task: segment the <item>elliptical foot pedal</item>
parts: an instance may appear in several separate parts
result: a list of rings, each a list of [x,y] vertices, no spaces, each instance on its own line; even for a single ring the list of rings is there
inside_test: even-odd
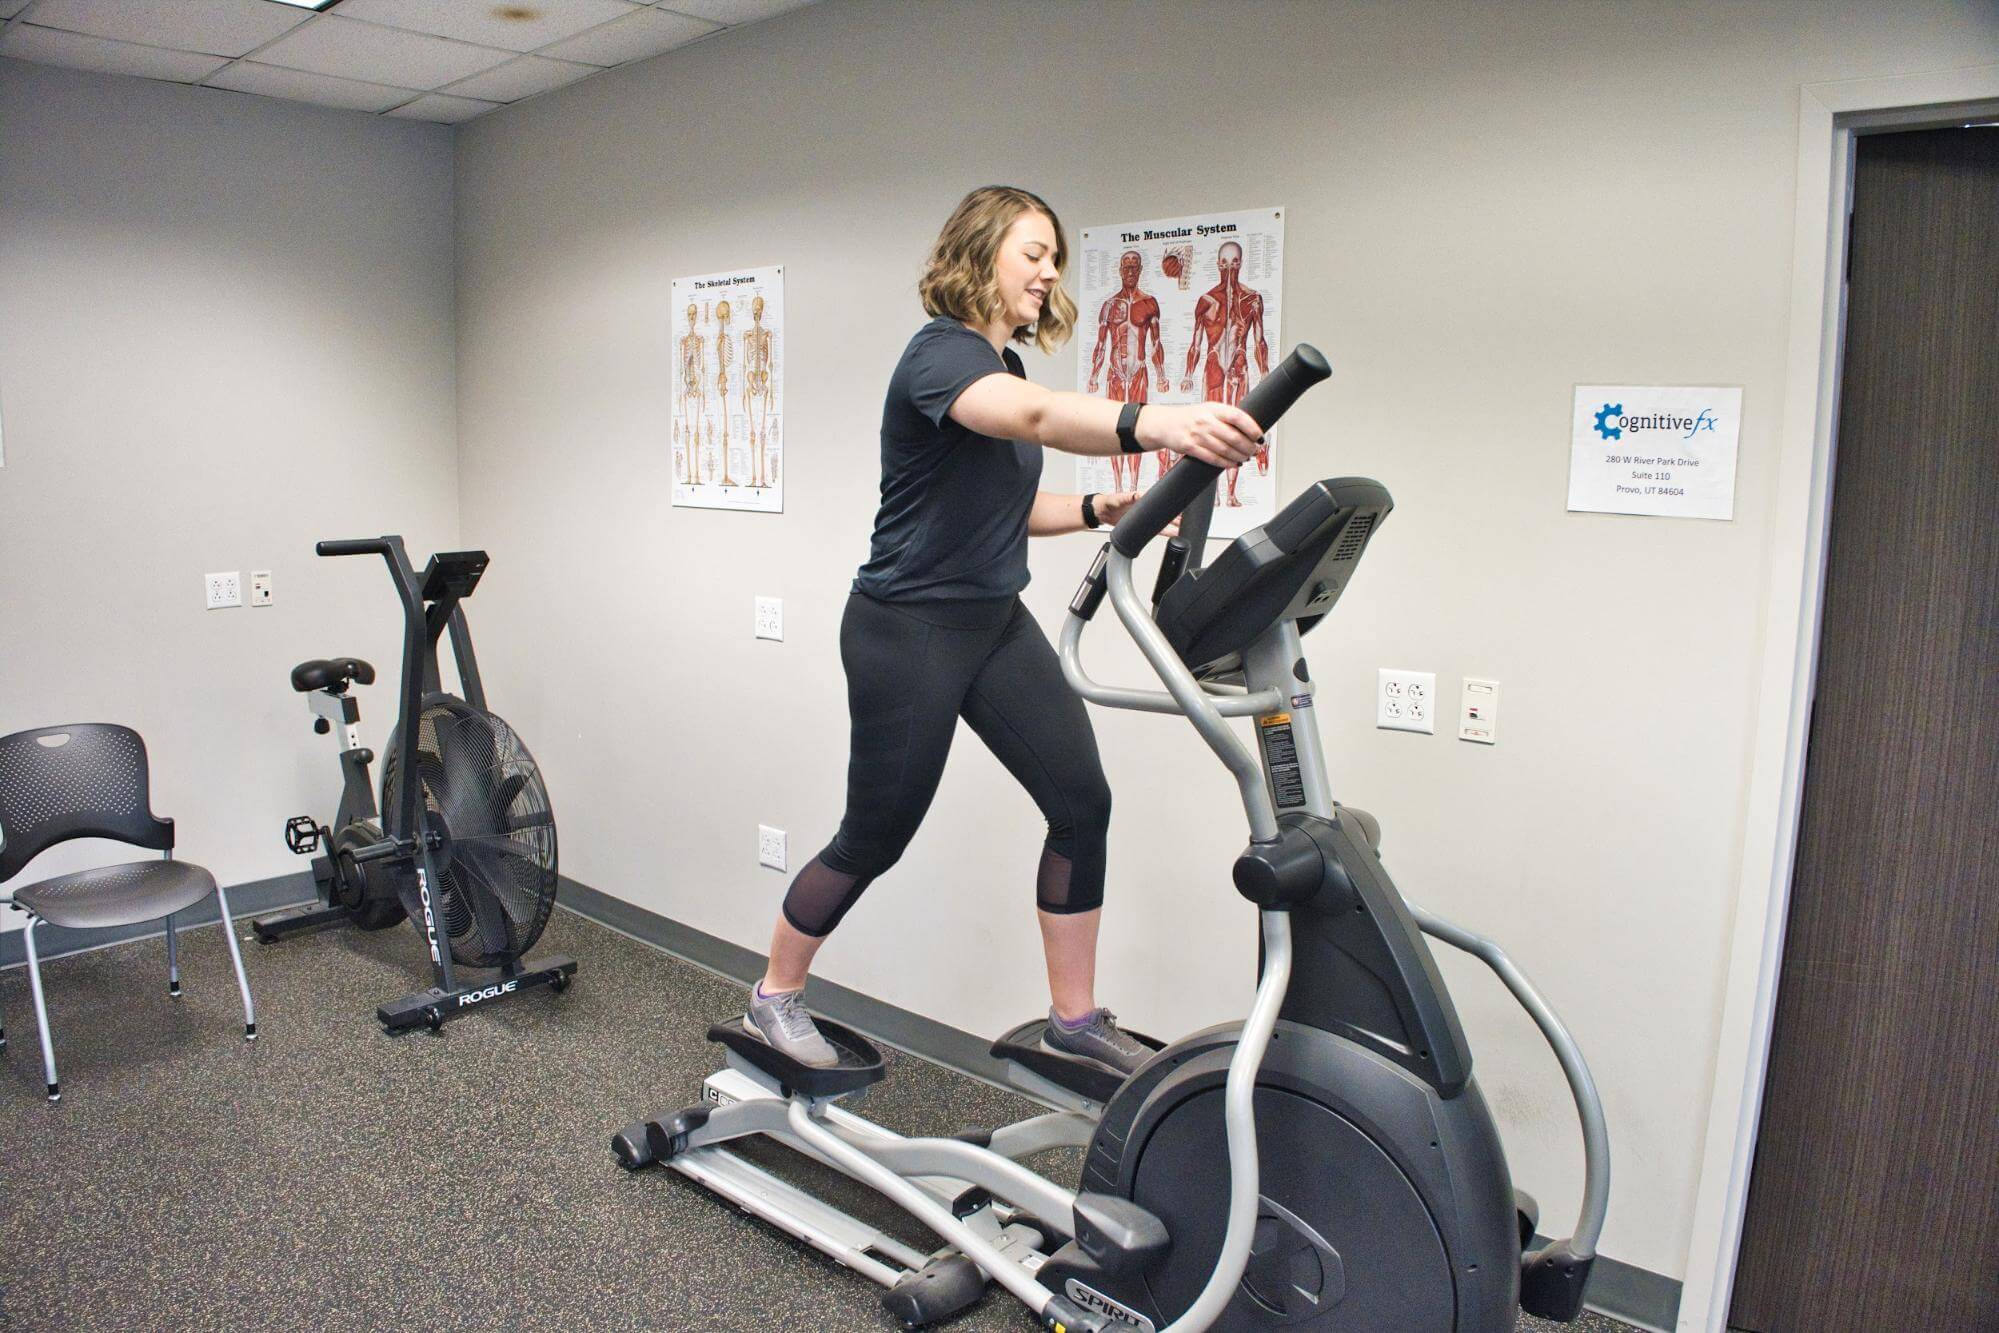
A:
[[[1093,1102],[1106,1103],[1126,1079],[1124,1074],[1110,1066],[1092,1059],[1055,1050],[1045,1041],[1049,1020],[1040,1018],[1019,1025],[996,1040],[990,1049],[992,1057],[1015,1064],[1073,1094]],[[1125,1028],[1125,1034],[1155,1052],[1163,1047],[1164,1042]]]
[[[816,1098],[844,1096],[881,1080],[885,1074],[882,1054],[865,1037],[845,1026],[815,1015],[815,1022],[821,1034],[841,1056],[839,1065],[821,1068],[806,1065],[776,1049],[749,1028],[746,1016],[711,1025],[706,1035],[789,1092]]]
[[[961,1254],[951,1254],[933,1259],[921,1269],[907,1273],[883,1295],[883,1306],[908,1329],[916,1329],[940,1322],[961,1313],[979,1300],[985,1292],[986,1279],[977,1266]]]

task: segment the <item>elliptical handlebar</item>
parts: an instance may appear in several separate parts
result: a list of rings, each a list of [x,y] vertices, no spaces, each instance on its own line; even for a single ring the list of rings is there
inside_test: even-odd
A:
[[[1181,458],[1114,527],[1110,542],[1120,554],[1133,558],[1223,470],[1219,467],[1189,458]],[[1309,344],[1297,344],[1286,358],[1247,394],[1239,406],[1266,431],[1272,428],[1306,390],[1330,376],[1330,367],[1324,356]]]
[[[336,539],[319,541],[315,547],[316,554],[323,557],[378,554],[387,555],[392,548],[391,543],[397,539],[387,537],[360,539]]]

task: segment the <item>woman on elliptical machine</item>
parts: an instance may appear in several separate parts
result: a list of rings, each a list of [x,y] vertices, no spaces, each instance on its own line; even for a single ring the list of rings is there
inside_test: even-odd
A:
[[[973,190],[956,207],[932,247],[918,291],[931,320],[913,335],[889,381],[881,427],[882,492],[868,561],[857,571],[839,637],[852,725],[845,811],[837,835],[792,880],[775,923],[766,974],[753,986],[745,1025],[790,1057],[821,1068],[839,1063],[801,1001],[816,951],[871,882],[899,860],[935,794],[960,716],[1032,796],[1049,825],[1034,888],[1052,1000],[1047,1041],[1130,1073],[1150,1054],[1096,1004],[1094,985],[1110,796],[1083,701],[1065,683],[1055,651],[1017,596],[1028,581],[1026,539],[1115,525],[1139,493],[1073,495],[1039,490],[1045,449],[1093,457],[1158,450],[1227,468],[1252,459],[1262,431],[1248,414],[1228,404],[1145,405],[1044,388],[1028,381],[1013,342],[1052,354],[1071,334],[1077,310],[1062,285],[1068,254],[1060,223],[1047,203],[1021,188],[990,186]]]

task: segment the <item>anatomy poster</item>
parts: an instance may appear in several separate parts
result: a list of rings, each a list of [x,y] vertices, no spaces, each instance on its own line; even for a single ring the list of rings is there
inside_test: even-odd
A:
[[[674,506],[781,512],[783,468],[783,268],[776,266],[672,280],[672,456]]]
[[[1120,402],[1185,403],[1208,400],[1236,403],[1281,359],[1280,323],[1284,209],[1267,208],[1083,229],[1078,281],[1078,388]],[[1253,462],[1225,473],[1218,484],[1211,538],[1233,538],[1273,516],[1276,487],[1273,434]],[[1173,458],[1160,450],[1114,457],[1078,459],[1078,485],[1083,491],[1147,490]]]

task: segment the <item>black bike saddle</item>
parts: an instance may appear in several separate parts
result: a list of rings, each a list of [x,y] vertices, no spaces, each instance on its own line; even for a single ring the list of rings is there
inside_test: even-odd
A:
[[[336,693],[343,693],[349,681],[367,686],[375,681],[374,668],[368,662],[352,658],[334,659],[315,659],[300,663],[291,671],[291,683],[295,691],[302,692],[329,689]]]

